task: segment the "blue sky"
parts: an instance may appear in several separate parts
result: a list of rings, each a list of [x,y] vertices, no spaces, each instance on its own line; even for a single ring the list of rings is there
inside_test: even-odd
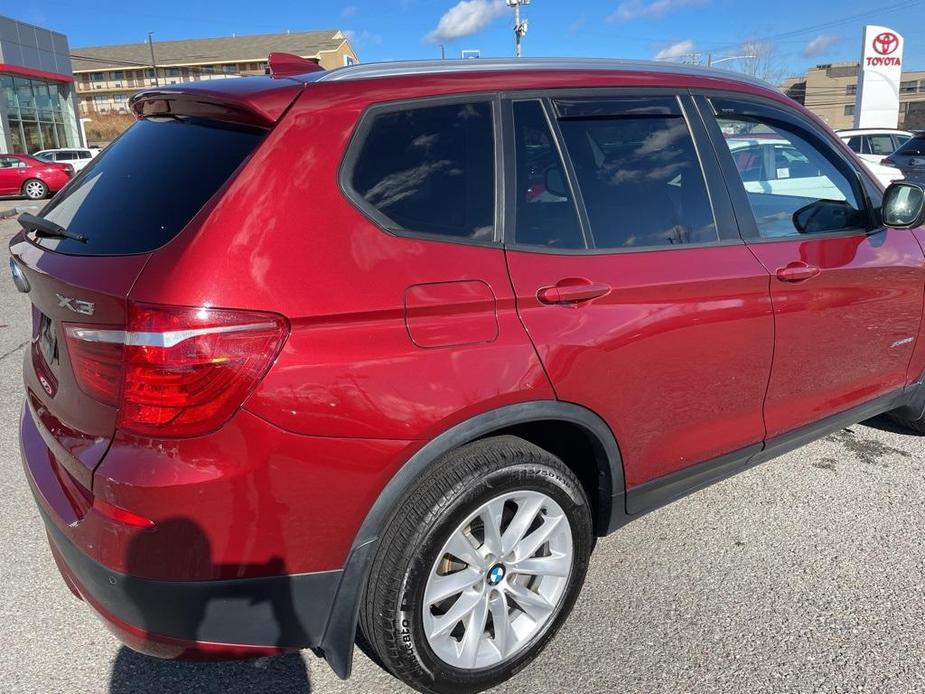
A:
[[[863,24],[884,24],[906,36],[905,69],[925,69],[925,0],[843,0],[834,11],[832,0],[772,0],[741,2],[727,0],[533,0],[524,13],[530,20],[523,53],[534,56],[590,56],[636,58],[671,57],[683,54],[712,52],[714,57],[741,54],[743,41],[768,47],[779,73],[796,74],[817,63],[858,59]],[[362,61],[439,57],[442,42],[449,57],[458,57],[460,49],[479,49],[484,57],[512,55],[512,11],[500,0],[350,0],[339,2],[262,3],[249,0],[161,0],[155,3],[102,0],[32,0],[0,11],[68,34],[72,47],[144,41],[149,30],[160,40],[330,28],[348,29]]]

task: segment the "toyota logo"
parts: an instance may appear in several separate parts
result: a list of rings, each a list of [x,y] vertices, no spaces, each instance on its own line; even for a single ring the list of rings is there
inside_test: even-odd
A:
[[[873,39],[873,47],[876,52],[881,55],[889,55],[895,52],[899,45],[899,38],[895,33],[889,32],[882,32]]]

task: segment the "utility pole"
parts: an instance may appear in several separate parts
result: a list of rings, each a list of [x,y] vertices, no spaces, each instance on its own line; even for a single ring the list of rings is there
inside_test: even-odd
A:
[[[441,58],[441,60],[445,60],[445,48],[444,44],[440,44]]]
[[[521,21],[520,10],[521,5],[527,6],[531,0],[506,0],[507,5],[514,8],[515,14],[514,32],[515,36],[515,57],[522,57],[522,38],[527,32],[528,26],[528,22],[526,18]]]
[[[159,86],[159,82],[152,36],[153,36],[153,32],[148,32],[148,40],[151,58],[151,62],[154,75],[155,86]]]

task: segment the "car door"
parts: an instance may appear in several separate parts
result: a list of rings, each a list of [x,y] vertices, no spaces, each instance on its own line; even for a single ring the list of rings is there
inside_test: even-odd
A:
[[[9,156],[0,156],[0,194],[8,195],[19,192],[23,181],[23,164],[19,159]]]
[[[506,102],[505,133],[507,169],[505,239],[508,264],[520,314],[560,399],[585,405],[607,421],[619,441],[627,486],[631,488],[722,455],[760,445],[765,433],[761,410],[770,369],[773,338],[767,273],[740,240],[730,203],[710,149],[697,151],[690,124],[702,135],[703,125],[686,117],[685,99],[666,91],[630,92],[609,90],[595,95],[511,95]],[[627,510],[637,510],[628,496]]]
[[[775,354],[765,407],[765,419],[770,439],[829,416],[861,406],[902,388],[921,322],[925,273],[922,250],[910,232],[882,228],[869,198],[877,190],[864,184],[864,175],[834,144],[830,135],[803,116],[782,105],[759,99],[700,95],[697,99],[727,176],[739,223],[749,249],[772,275],[771,290],[775,319]],[[799,153],[801,172],[810,184],[788,190],[755,190],[743,182],[724,143],[729,135],[773,138]]]

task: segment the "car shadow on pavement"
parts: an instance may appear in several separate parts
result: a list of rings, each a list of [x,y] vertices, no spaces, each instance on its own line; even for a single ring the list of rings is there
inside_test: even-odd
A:
[[[189,662],[164,660],[143,655],[123,646],[119,651],[112,668],[109,694],[259,694],[265,692],[276,694],[305,694],[311,691],[306,664],[299,653],[290,653],[274,657],[268,657],[239,661],[215,662]]]
[[[883,414],[860,423],[875,429],[892,433],[914,436],[920,436],[920,435],[899,423],[886,414]]]
[[[163,659],[144,655],[123,646],[115,658],[110,679],[110,694],[245,694],[268,692],[275,694],[305,694],[311,691],[308,669],[299,651],[242,660],[196,661],[197,653],[180,653],[181,647],[164,642],[154,635],[175,632],[191,642],[220,643],[229,618],[227,610],[247,604],[247,613],[237,616],[237,627],[246,617],[266,622],[260,625],[265,630],[256,642],[287,649],[309,641],[293,602],[287,568],[282,558],[274,555],[264,564],[235,563],[231,564],[213,563],[211,542],[198,523],[186,517],[173,517],[136,532],[125,551],[128,577],[156,576],[164,566],[180,567],[191,575],[211,578],[212,590],[203,591],[167,589],[173,582],[124,579],[124,592],[128,610],[135,612],[131,622],[139,633],[131,636],[172,657],[189,655],[193,660]],[[237,499],[239,512],[231,514],[235,521],[258,528],[260,538],[278,537],[279,527],[272,501],[263,514],[247,507],[246,500]],[[255,576],[270,579],[255,582],[213,579]],[[172,585],[196,585],[196,581],[180,582]],[[244,536],[243,531],[231,535]]]

